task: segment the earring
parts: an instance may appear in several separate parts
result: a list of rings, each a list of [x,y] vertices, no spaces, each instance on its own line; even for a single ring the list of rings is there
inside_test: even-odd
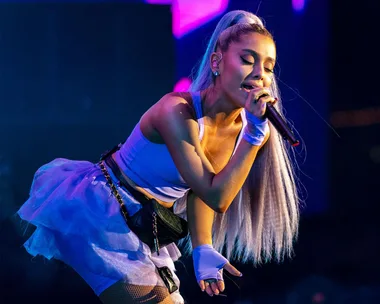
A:
[[[221,74],[217,71],[214,71],[213,74],[216,78],[218,76]]]

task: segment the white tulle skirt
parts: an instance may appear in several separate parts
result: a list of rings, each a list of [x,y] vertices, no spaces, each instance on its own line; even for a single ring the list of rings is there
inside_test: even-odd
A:
[[[152,252],[129,228],[121,214],[118,202],[112,195],[109,187],[98,165],[87,161],[78,161],[58,158],[40,168],[35,174],[29,198],[18,211],[18,215],[24,220],[36,226],[35,232],[23,245],[32,256],[41,255],[49,259],[53,258],[61,260],[75,269],[92,288],[97,295],[113,284],[121,280],[133,285],[166,286],[156,271],[156,267],[168,266],[172,272],[175,280],[179,287],[179,280],[175,273],[174,262],[182,255],[174,243],[162,248],[159,256]],[[132,215],[142,207],[125,189],[119,187],[118,190],[127,206],[127,210]],[[183,303],[183,299],[178,291],[171,295],[174,303]]]

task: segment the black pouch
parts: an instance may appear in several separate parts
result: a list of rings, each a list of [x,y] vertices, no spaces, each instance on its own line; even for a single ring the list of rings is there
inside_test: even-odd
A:
[[[116,187],[111,187],[120,205],[121,211],[129,227],[140,239],[140,240],[148,245],[152,251],[155,251],[159,256],[159,248],[182,239],[188,235],[188,225],[187,221],[173,213],[172,211],[159,203],[154,199],[149,198],[129,185],[118,166],[112,157],[112,153],[118,150],[122,146],[120,144],[111,150],[102,155],[100,165],[104,174],[108,175],[107,171],[102,163],[104,161],[119,181],[120,185],[127,189],[134,198],[141,203],[142,207],[140,210],[131,216],[128,213],[124,204],[121,199],[121,197],[118,193]],[[105,178],[109,181],[109,176]],[[112,184],[112,180],[108,182]]]
[[[167,267],[166,266],[162,267],[156,267],[160,276],[163,280],[170,294],[178,290],[178,286],[175,284],[171,270]]]
[[[176,215],[169,209],[163,206],[153,199],[150,199],[142,203],[142,208],[133,215],[128,217],[127,222],[130,228],[140,239],[142,241],[148,245],[151,249],[159,254],[159,248],[167,245],[173,242],[175,242],[187,236],[188,232],[188,225],[186,221],[180,217]]]

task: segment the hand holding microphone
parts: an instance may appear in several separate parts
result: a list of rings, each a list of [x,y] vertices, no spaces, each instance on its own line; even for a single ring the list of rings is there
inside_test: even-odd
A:
[[[299,145],[299,142],[283,118],[274,107],[274,105],[277,99],[271,97],[266,89],[261,88],[258,90],[253,88],[251,91],[245,107],[246,111],[247,125],[243,136],[245,140],[254,145],[261,145],[267,132],[267,120],[269,120],[284,139],[288,141],[293,146]],[[252,102],[252,97],[254,97],[254,102]]]
[[[299,140],[297,140],[294,134],[290,129],[286,122],[285,121],[274,107],[272,104],[268,103],[266,106],[266,110],[265,115],[284,139],[286,140],[294,147],[299,145]]]

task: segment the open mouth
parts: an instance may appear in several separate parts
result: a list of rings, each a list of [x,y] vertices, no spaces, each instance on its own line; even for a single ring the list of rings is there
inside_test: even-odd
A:
[[[247,92],[250,92],[253,88],[254,90],[254,86],[249,85],[245,84],[243,84],[242,83],[241,88]]]

